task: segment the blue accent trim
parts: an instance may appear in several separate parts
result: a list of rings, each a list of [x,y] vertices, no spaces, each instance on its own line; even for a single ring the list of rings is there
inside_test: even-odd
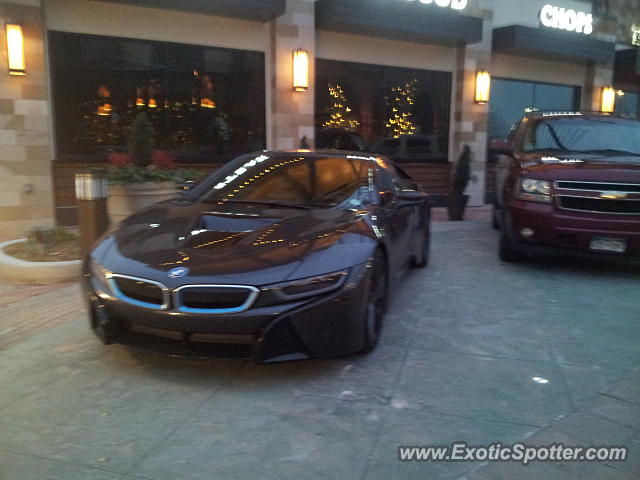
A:
[[[204,314],[226,314],[243,312],[247,310],[247,309],[244,305],[240,307],[229,308],[225,309],[202,309],[192,308],[180,306],[177,310],[183,313]]]
[[[113,278],[109,278],[108,281],[111,288],[117,298],[125,302],[139,307],[157,310],[165,310],[165,306],[144,302],[128,297],[122,293]]]

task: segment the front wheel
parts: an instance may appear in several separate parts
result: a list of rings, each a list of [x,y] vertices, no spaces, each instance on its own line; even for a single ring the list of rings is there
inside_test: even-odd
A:
[[[501,226],[498,217],[498,208],[496,203],[494,203],[492,210],[492,216],[491,220],[492,228],[496,230],[499,230]]]
[[[524,257],[523,254],[515,249],[505,230],[504,225],[500,233],[499,250],[499,258],[503,261],[507,263],[516,263],[522,261]]]
[[[417,255],[413,257],[411,264],[411,268],[423,268],[427,266],[429,262],[430,248],[430,233],[428,228],[425,228],[424,237],[420,239],[420,246]]]
[[[363,315],[364,331],[364,345],[362,351],[364,353],[368,353],[374,350],[378,344],[382,327],[385,312],[387,307],[388,287],[388,281],[387,264],[385,256],[383,252],[378,250],[370,261],[370,270],[369,277],[367,281],[367,296],[365,310]]]

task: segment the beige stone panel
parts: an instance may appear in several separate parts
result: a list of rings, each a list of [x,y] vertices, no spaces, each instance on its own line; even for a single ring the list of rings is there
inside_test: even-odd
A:
[[[411,68],[427,69],[453,72],[456,68],[456,57],[455,48],[442,46],[420,44],[370,37],[323,31],[318,31],[317,52],[317,58],[322,59],[346,61]]]
[[[21,87],[21,94],[23,98],[27,98],[37,100],[48,100],[48,91],[47,86],[43,83],[33,83],[23,84]]]
[[[51,179],[50,174],[51,169],[49,160],[33,160],[22,162],[0,162],[0,168],[5,169],[10,175],[17,175],[25,177],[44,176],[50,184]]]
[[[0,98],[3,99],[21,98],[23,94],[22,88],[23,84],[15,77],[7,76],[3,79],[0,75]]]
[[[21,203],[21,195],[20,191],[16,190],[9,190],[5,188],[4,182],[0,182],[0,188],[1,186],[0,195],[0,206],[13,206],[17,205]]]
[[[586,66],[564,62],[533,58],[528,58],[524,56],[519,56],[494,53],[492,63],[491,71],[494,78],[505,78],[532,81],[555,83],[559,84],[575,86],[584,86],[586,75]]]
[[[24,130],[24,116],[18,115],[0,115],[0,130]]]
[[[43,217],[32,219],[26,219],[14,221],[3,221],[0,212],[0,237],[12,239],[17,238],[21,238],[29,234],[29,232],[36,228],[48,227],[52,227],[54,223],[52,218]]]
[[[20,145],[45,146],[50,144],[50,139],[49,135],[47,131],[18,131],[17,134],[17,144]]]
[[[28,146],[24,147],[26,151],[27,157],[34,160],[44,159],[48,160],[52,159],[50,145],[44,146],[33,146]]]
[[[20,146],[0,146],[0,162],[23,162],[28,160],[29,156],[27,152],[28,147]]]
[[[32,220],[36,220],[40,221],[51,214],[51,205],[49,204],[28,205],[10,206],[0,206],[0,222],[9,221]]]
[[[39,116],[48,116],[48,102],[45,100],[37,100],[19,99],[14,101],[14,105],[15,113],[20,115]]]
[[[298,25],[282,24],[277,24],[275,34],[282,37],[294,38],[298,38],[299,34],[299,29]]]
[[[20,202],[22,205],[37,206],[41,207],[50,204],[52,200],[52,195],[51,191],[44,190],[36,188],[33,193],[22,193],[21,196]]]
[[[14,114],[14,101],[11,99],[1,98],[0,101],[0,114]]]
[[[13,130],[0,130],[0,146],[6,146],[4,145],[13,146],[18,144],[17,132]]]
[[[45,7],[48,30],[82,33],[127,38],[134,38],[190,44],[231,48],[259,51],[265,51],[268,43],[268,37],[262,23],[193,13],[151,8],[89,0],[47,0]]]
[[[24,116],[23,119],[24,130],[29,131],[33,131],[48,132],[50,125],[50,118],[42,116]]]

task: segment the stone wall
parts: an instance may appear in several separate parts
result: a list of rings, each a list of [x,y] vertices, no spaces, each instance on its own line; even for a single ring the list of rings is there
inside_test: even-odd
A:
[[[271,23],[271,45],[267,57],[267,93],[270,97],[267,102],[267,149],[289,150],[299,148],[301,137],[306,136],[309,146],[313,147],[314,135],[314,116],[315,94],[314,84],[315,72],[315,25],[314,0],[288,0],[286,13]],[[292,85],[293,53],[298,47],[308,51],[310,67],[309,74],[309,90],[302,92],[295,92]]]
[[[51,164],[51,134],[42,8],[34,0],[21,2],[17,3],[0,2],[0,23],[2,27],[0,38],[0,237],[18,237],[33,227],[53,225],[52,191],[50,170]],[[7,66],[7,47],[4,26],[8,22],[22,24],[25,40],[26,76],[9,76]]]

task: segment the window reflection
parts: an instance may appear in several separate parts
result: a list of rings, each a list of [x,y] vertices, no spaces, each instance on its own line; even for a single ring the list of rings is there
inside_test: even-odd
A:
[[[512,126],[528,111],[535,110],[570,111],[579,110],[581,88],[575,87],[495,78],[492,82],[489,127],[489,133],[490,139],[506,139]]]
[[[354,157],[346,158],[321,158],[298,156],[284,156],[270,157],[262,155],[248,161],[234,171],[221,170],[216,178],[211,179],[211,187],[202,195],[202,201],[213,203],[233,202],[263,204],[279,204],[324,208],[342,206],[347,208],[359,206],[369,201],[369,184],[372,167],[370,159],[361,160]]]
[[[335,148],[353,150],[367,150],[391,156],[393,160],[400,162],[446,162],[448,158],[451,73],[408,69],[324,60],[317,60],[316,114],[316,144],[318,148]]]
[[[175,151],[179,160],[226,161],[242,153],[264,149],[265,140],[264,57],[263,53],[55,32],[49,32],[58,160],[105,160],[109,152],[124,150],[131,126],[139,112],[147,113],[153,128],[153,141],[155,148]]]

